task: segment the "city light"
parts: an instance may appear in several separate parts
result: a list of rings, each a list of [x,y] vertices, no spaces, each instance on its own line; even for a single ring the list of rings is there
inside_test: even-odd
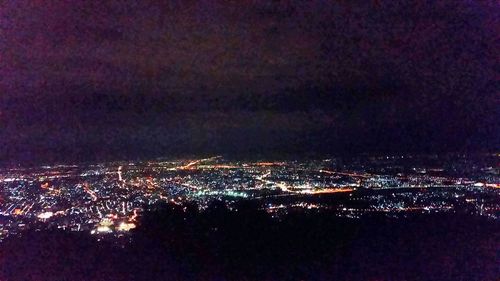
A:
[[[230,207],[240,200],[252,200],[262,205],[263,209],[277,217],[293,210],[311,211],[324,209],[336,212],[339,217],[356,218],[377,213],[390,216],[403,216],[409,213],[419,213],[452,212],[463,209],[471,214],[496,219],[500,219],[500,179],[498,169],[489,165],[466,177],[459,172],[460,166],[454,166],[455,162],[443,163],[443,167],[415,165],[402,168],[401,161],[416,161],[417,156],[397,157],[359,158],[348,165],[340,164],[337,159],[298,161],[229,161],[218,156],[194,160],[127,162],[112,162],[95,165],[48,166],[28,169],[17,168],[0,170],[0,177],[2,181],[0,215],[9,218],[9,223],[2,225],[4,236],[19,232],[20,225],[25,229],[38,222],[54,227],[76,231],[88,231],[95,235],[107,234],[124,235],[137,226],[143,213],[148,207],[162,202],[182,206],[188,202],[194,202],[203,210],[214,200],[218,200]]]

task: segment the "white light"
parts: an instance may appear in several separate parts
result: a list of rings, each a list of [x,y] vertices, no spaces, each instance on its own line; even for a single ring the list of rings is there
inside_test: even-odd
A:
[[[119,231],[128,231],[136,227],[137,226],[133,223],[127,223],[124,222],[120,223],[120,224],[118,228]]]
[[[45,213],[40,213],[37,217],[40,219],[47,219],[53,216],[53,212],[43,212]]]
[[[97,228],[97,232],[102,233],[109,233],[113,231],[107,226],[100,226],[98,227]]]

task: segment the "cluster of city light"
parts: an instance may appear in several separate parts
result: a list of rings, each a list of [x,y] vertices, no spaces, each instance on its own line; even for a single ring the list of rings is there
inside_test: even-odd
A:
[[[196,201],[202,209],[212,200],[222,200],[228,203],[243,199],[262,200],[286,198],[299,198],[284,204],[276,204],[265,207],[268,211],[286,212],[289,207],[311,210],[327,207],[302,199],[344,195],[349,200],[339,205],[331,204],[330,208],[337,211],[339,216],[356,217],[373,212],[392,213],[450,211],[459,206],[465,206],[477,214],[491,217],[496,219],[500,218],[500,179],[497,168],[491,167],[482,168],[483,173],[475,177],[453,177],[445,175],[443,167],[416,167],[410,172],[387,173],[365,170],[366,163],[347,167],[335,167],[336,159],[306,162],[286,161],[230,162],[217,156],[197,160],[157,161],[130,163],[121,162],[84,166],[51,166],[27,169],[20,168],[0,170],[0,214],[8,219],[8,223],[2,226],[3,232],[16,232],[30,226],[32,222],[42,222],[48,225],[76,231],[89,231],[95,234],[122,234],[135,228],[144,208],[157,203],[165,202],[180,205],[187,201]],[[349,206],[360,201],[366,203],[364,208]]]

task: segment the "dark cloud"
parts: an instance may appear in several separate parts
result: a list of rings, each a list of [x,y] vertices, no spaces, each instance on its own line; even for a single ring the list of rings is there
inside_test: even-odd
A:
[[[498,4],[493,1],[441,1],[437,2],[363,1],[318,1],[292,1],[59,1],[4,1],[0,8],[0,92],[2,159],[8,161],[69,160],[204,153],[259,154],[331,153],[387,150],[406,151],[499,149],[498,64]]]

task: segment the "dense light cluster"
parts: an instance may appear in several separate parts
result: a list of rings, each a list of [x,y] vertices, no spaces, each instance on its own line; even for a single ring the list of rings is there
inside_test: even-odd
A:
[[[27,228],[49,226],[75,231],[88,231],[94,234],[112,233],[116,235],[122,235],[135,227],[141,213],[147,207],[159,202],[181,203],[195,201],[202,210],[213,200],[221,200],[230,207],[239,200],[256,200],[270,213],[276,216],[293,210],[312,211],[320,209],[334,210],[338,216],[357,218],[364,215],[385,214],[392,216],[403,216],[408,213],[463,212],[500,219],[500,178],[498,168],[489,166],[487,161],[474,162],[465,168],[459,165],[460,157],[428,163],[429,156],[392,157],[359,157],[346,161],[339,158],[321,160],[264,162],[229,161],[219,157],[194,160],[127,162],[114,162],[90,165],[66,165],[4,169],[0,171],[0,238],[17,233]],[[486,156],[495,160],[498,156]]]

